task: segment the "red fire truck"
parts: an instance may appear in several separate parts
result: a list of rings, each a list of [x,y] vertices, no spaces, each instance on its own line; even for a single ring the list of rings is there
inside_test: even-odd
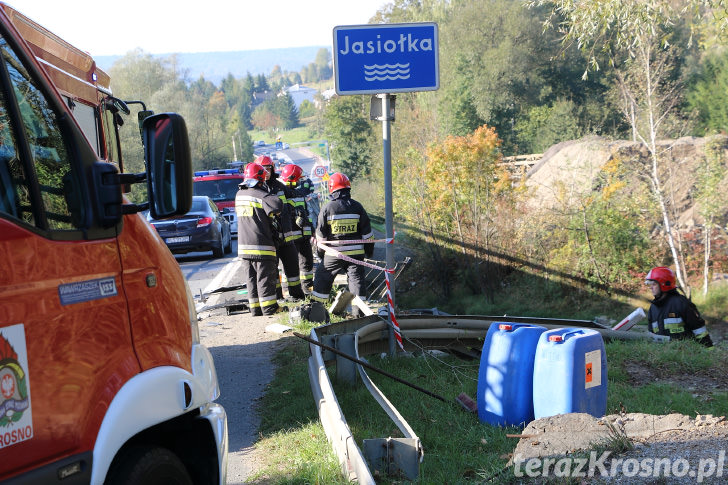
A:
[[[121,155],[116,134],[121,115],[130,112],[124,102],[110,95],[108,79],[90,57],[0,2],[0,256],[0,479],[1,483],[126,484],[174,483],[187,484],[225,484],[227,453],[227,421],[224,409],[216,402],[219,391],[212,355],[200,342],[193,298],[175,259],[140,212],[148,208],[154,218],[186,213],[191,203],[192,173],[185,121],[177,114],[144,112],[141,128],[146,162],[146,173],[130,174],[120,171]],[[123,195],[123,188],[133,183],[146,183],[149,203],[132,205]]]
[[[220,211],[230,224],[231,234],[236,237],[238,230],[237,217],[235,211],[235,197],[238,190],[238,186],[244,179],[243,175],[238,168],[232,168],[228,169],[215,169],[199,171],[194,171],[193,188],[193,194],[206,196],[210,197],[217,206]]]

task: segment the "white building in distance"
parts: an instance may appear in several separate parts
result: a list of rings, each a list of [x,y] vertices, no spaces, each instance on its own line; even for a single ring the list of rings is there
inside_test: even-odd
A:
[[[299,109],[301,104],[304,100],[308,100],[309,102],[314,103],[314,98],[318,91],[315,89],[304,86],[302,85],[296,84],[285,89],[285,91],[292,99],[297,109]]]

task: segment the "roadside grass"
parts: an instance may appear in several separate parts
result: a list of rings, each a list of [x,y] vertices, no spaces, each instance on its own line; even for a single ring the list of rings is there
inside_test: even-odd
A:
[[[518,483],[505,467],[518,440],[505,436],[520,433],[520,428],[498,428],[479,422],[477,415],[468,413],[453,401],[461,391],[476,399],[478,361],[464,361],[451,357],[436,358],[423,356],[393,359],[367,356],[371,364],[444,397],[447,402],[440,401],[371,371],[370,377],[405,418],[422,441],[424,452],[418,483],[480,483],[493,477],[493,483]],[[728,407],[728,395],[725,377],[720,380],[721,385],[710,385],[710,376],[724,376],[728,364],[728,350],[723,341],[718,348],[707,349],[691,341],[660,344],[649,341],[615,341],[606,344],[608,363],[608,392],[607,413],[638,412],[653,414],[681,413],[693,417],[697,414],[723,415]],[[307,366],[308,343],[291,336],[275,358],[277,372],[261,403],[261,438],[257,446],[267,460],[267,467],[251,479],[251,483],[346,483],[319,419],[310,388]],[[439,308],[457,314],[457,308],[467,308],[469,314],[540,316],[592,319],[599,314],[614,320],[621,319],[641,303],[635,300],[590,298],[587,292],[570,296],[559,283],[541,279],[539,283],[525,276],[510,281],[512,285],[490,302],[455,291],[450,304]],[[339,403],[360,448],[364,438],[400,437],[401,433],[362,386],[353,387],[335,382],[335,365],[329,371]],[[693,296],[707,321],[724,321],[728,312],[728,290],[712,291],[707,301]],[[432,307],[429,290],[419,287],[398,297],[398,306],[403,308]],[[377,483],[407,483],[402,477],[377,477]],[[615,435],[615,443],[603,445],[615,452],[627,445]],[[307,335],[315,324],[304,321],[294,329]]]
[[[303,125],[292,129],[279,132],[277,135],[273,134],[267,130],[250,130],[248,133],[252,141],[263,140],[268,144],[275,144],[276,140],[276,136],[280,136],[283,142],[291,144],[310,140],[309,129],[307,126]]]
[[[368,359],[370,364],[445,398],[444,402],[372,371],[368,371],[370,378],[387,397],[410,425],[421,440],[424,451],[424,460],[420,466],[419,482],[436,484],[481,481],[502,469],[516,441],[506,437],[506,433],[519,433],[519,428],[497,428],[480,423],[476,414],[469,413],[454,400],[463,391],[472,397],[476,396],[477,378],[479,361],[463,361],[449,356],[437,358],[424,354],[416,357],[388,358],[372,356]],[[401,433],[361,385],[354,389],[343,384],[335,384],[337,398],[355,437],[361,447],[360,437],[375,438],[402,437]],[[379,483],[400,483],[403,479],[380,477]]]
[[[693,291],[692,299],[696,304],[700,311],[702,316],[705,318],[709,325],[728,321],[728,284],[724,283],[712,285],[706,298],[697,288]]]
[[[379,356],[367,356],[369,363],[445,398],[443,402],[372,371],[367,371],[371,378],[404,417],[422,441],[424,452],[418,484],[480,483],[502,472],[517,441],[505,435],[520,433],[520,428],[500,428],[481,423],[475,414],[468,413],[453,400],[463,391],[475,400],[479,365],[477,360],[467,361],[448,356],[420,355],[393,359]],[[685,376],[693,376],[698,384],[700,376],[723,375],[728,362],[728,351],[718,348],[710,350],[692,342],[673,342],[662,344],[644,341],[617,341],[606,344],[608,363],[608,413],[623,411],[656,414],[680,413],[691,416],[698,414],[722,415],[728,407],[728,395],[724,387],[697,390],[686,384]],[[249,483],[282,484],[346,484],[320,422],[310,388],[307,369],[308,343],[291,336],[275,357],[276,374],[261,402],[261,438],[257,446],[267,460],[267,465]],[[355,387],[335,382],[335,366],[329,369],[339,403],[360,448],[364,438],[402,437],[401,433],[361,385]],[[383,484],[408,482],[401,477],[381,477],[376,480]],[[304,322],[294,329],[307,335],[315,324]],[[633,371],[640,368],[649,369],[643,382]],[[494,483],[506,483],[511,473],[496,477]],[[608,447],[614,451],[627,445],[622,440]]]
[[[314,402],[307,371],[308,344],[293,336],[286,339],[285,343],[274,357],[275,375],[260,403],[260,440],[257,446],[266,460],[265,467],[248,479],[247,483],[260,484],[344,484],[348,483],[342,475],[335,455],[327,440]],[[297,331],[308,334],[313,325],[298,327]]]
[[[699,414],[724,415],[728,405],[728,392],[716,377],[724,379],[726,366],[728,362],[728,351],[718,348],[708,349],[692,341],[675,341],[661,344],[645,341],[617,341],[607,344],[608,370],[608,413],[629,412],[638,412],[650,414],[667,414],[675,412],[693,416]]]

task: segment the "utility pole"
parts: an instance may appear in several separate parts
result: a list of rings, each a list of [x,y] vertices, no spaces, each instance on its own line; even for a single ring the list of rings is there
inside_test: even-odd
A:
[[[381,111],[379,119],[382,121],[383,147],[383,161],[385,204],[385,237],[389,242],[394,238],[393,223],[392,171],[391,160],[391,122],[394,121],[394,101],[395,97],[389,94],[378,94],[375,96],[381,99]],[[392,313],[388,311],[389,317],[388,333],[389,339],[389,355],[393,357],[396,353],[394,330],[394,323],[392,320]],[[394,244],[386,243],[386,270],[394,270],[395,266],[394,249]],[[390,285],[389,296],[391,299],[391,308],[395,309],[395,279],[393,274],[389,281]]]
[[[370,119],[382,121],[384,170],[386,245],[386,268],[389,284],[389,354],[395,356],[395,337],[403,350],[403,343],[395,316],[394,296],[395,292],[394,278],[393,223],[392,193],[391,136],[390,123],[395,119],[395,93],[438,90],[439,85],[438,31],[436,22],[336,26],[333,31],[335,89],[338,96],[371,94]],[[408,39],[407,50],[401,44],[399,49],[397,39]],[[377,47],[360,53],[364,45]]]

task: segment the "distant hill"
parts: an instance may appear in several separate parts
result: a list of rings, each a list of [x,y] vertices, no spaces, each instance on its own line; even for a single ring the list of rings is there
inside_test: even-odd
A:
[[[207,80],[219,85],[220,81],[230,73],[237,78],[244,77],[249,71],[251,75],[270,74],[275,65],[279,65],[283,71],[298,72],[305,66],[314,61],[319,49],[324,48],[331,50],[330,46],[310,46],[303,47],[226,52],[182,53],[177,54],[182,68],[188,70],[188,76],[190,80],[196,80],[202,75]],[[116,55],[114,56],[99,56],[95,57],[98,66],[108,72],[115,61],[123,56]],[[167,57],[172,54],[160,54],[153,57]]]

